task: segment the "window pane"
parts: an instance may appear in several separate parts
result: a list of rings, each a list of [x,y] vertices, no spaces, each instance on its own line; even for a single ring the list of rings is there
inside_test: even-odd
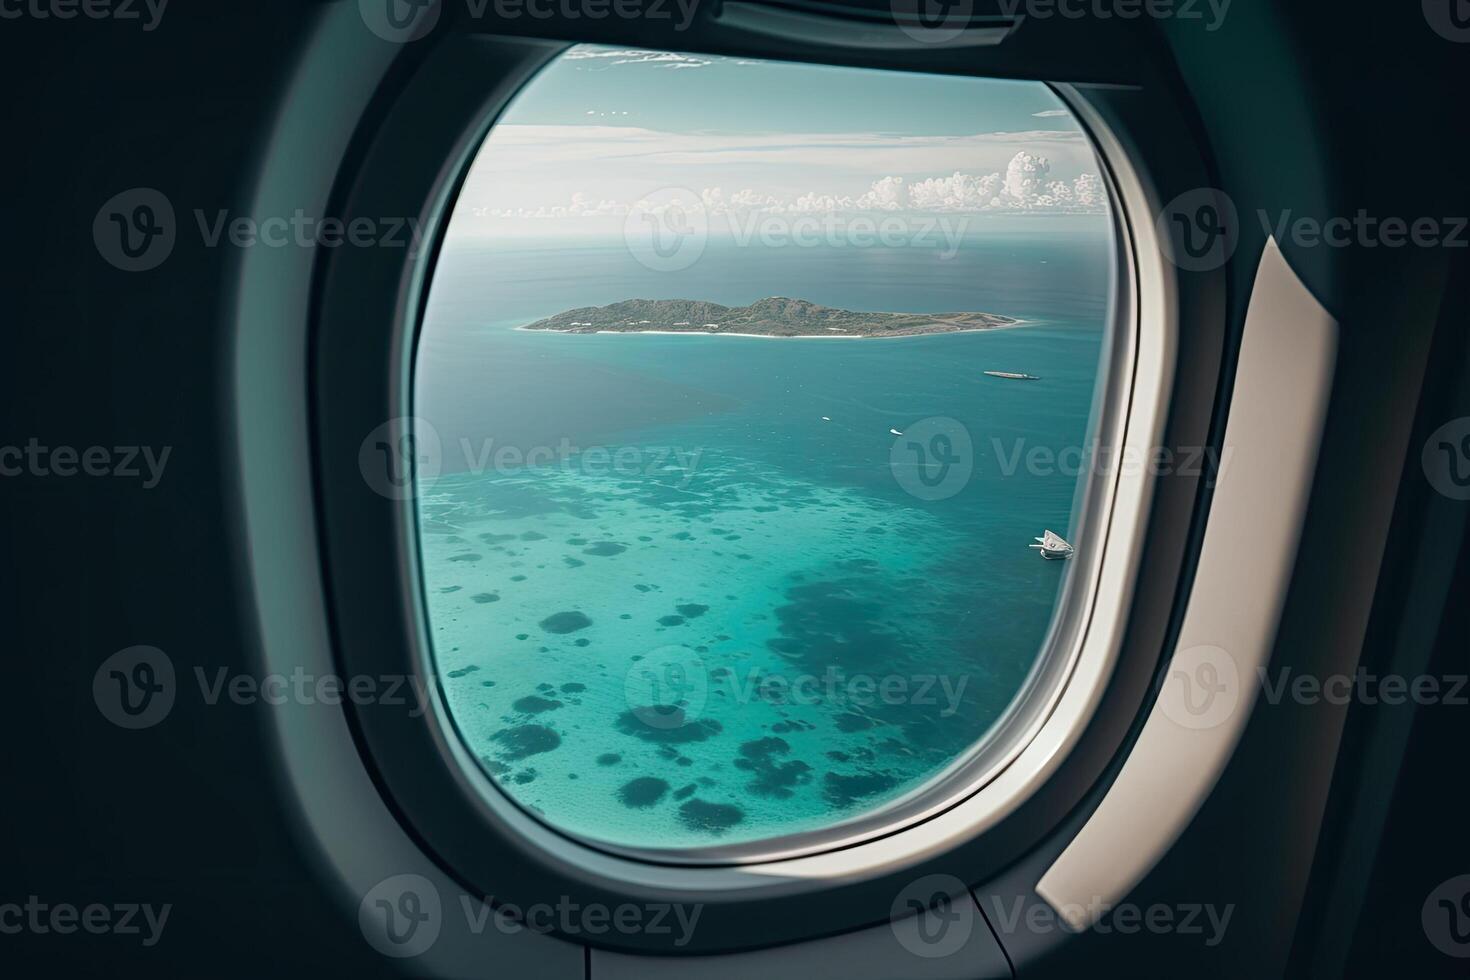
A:
[[[1094,545],[1073,528],[1110,310],[1114,244],[1097,162],[1077,124],[1046,86],[584,47],[563,55],[518,96],[479,152],[450,223],[416,357],[413,411],[439,436],[444,464],[417,488],[425,591],[438,672],[459,734],[505,793],[561,830],[617,845],[668,848],[733,845],[831,827],[894,805],[980,746],[1037,665],[1070,566],[1068,548]]]

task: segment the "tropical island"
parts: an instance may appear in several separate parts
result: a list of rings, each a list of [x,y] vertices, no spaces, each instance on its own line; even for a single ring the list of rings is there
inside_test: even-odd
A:
[[[628,300],[604,306],[573,309],[529,324],[519,329],[582,334],[609,333],[678,333],[791,338],[834,337],[874,338],[912,336],[996,329],[1017,325],[1022,321],[1002,315],[982,312],[906,313],[849,311],[784,297],[770,297],[746,306],[731,307],[709,302],[686,300]]]

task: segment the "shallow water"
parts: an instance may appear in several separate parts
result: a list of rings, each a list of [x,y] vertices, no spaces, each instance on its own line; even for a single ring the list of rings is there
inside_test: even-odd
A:
[[[1027,235],[970,244],[948,265],[919,250],[713,249],[694,268],[674,275],[641,269],[618,247],[561,251],[452,249],[440,265],[416,368],[415,412],[435,425],[444,447],[444,472],[419,493],[425,589],[441,682],[460,734],[504,790],[560,827],[604,841],[663,847],[734,843],[805,830],[857,815],[914,789],[980,738],[1011,700],[1034,661],[1069,563],[1041,561],[1026,545],[1047,526],[1069,537],[1077,481],[1071,473],[1024,466],[1024,453],[1084,444],[1102,340],[1109,269],[1105,237],[1081,233],[1063,238]],[[979,310],[1024,318],[1028,326],[995,332],[842,342],[664,335],[561,335],[516,331],[512,327],[560,310],[639,296],[744,303],[778,293],[847,308],[924,311]],[[926,449],[933,432],[966,434],[974,446],[943,485],[954,495],[930,501],[905,444],[915,434]],[[981,375],[992,368],[1042,375],[1038,382],[1010,382]]]

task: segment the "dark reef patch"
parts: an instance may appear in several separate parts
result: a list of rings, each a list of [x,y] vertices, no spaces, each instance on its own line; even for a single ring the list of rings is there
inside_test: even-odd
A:
[[[624,734],[631,735],[648,742],[668,745],[703,741],[724,731],[720,723],[712,719],[687,719],[683,707],[676,705],[654,705],[627,710],[619,715],[616,724],[617,729]]]
[[[829,772],[824,777],[824,797],[835,807],[848,807],[861,800],[892,788],[897,782],[895,777],[886,773],[870,772],[852,775],[843,775]]]
[[[689,829],[718,835],[744,820],[744,812],[740,807],[729,804],[718,804],[691,798],[679,807],[680,820]]]
[[[585,614],[579,611],[566,611],[553,614],[540,621],[539,625],[545,631],[557,634],[567,634],[590,626],[592,622]]]
[[[694,603],[676,604],[676,610],[683,616],[688,619],[698,618],[708,611],[709,607],[708,605]]]
[[[463,677],[480,669],[477,665],[472,664],[455,670],[448,671],[447,676],[451,678],[458,678]]]
[[[512,707],[515,711],[527,714],[538,714],[557,709],[563,706],[563,702],[553,699],[544,698],[538,695],[528,695],[513,702]]]
[[[479,593],[472,596],[473,601],[480,604],[487,604],[500,601],[500,595],[493,593]]]
[[[612,542],[602,541],[583,549],[583,553],[595,556],[613,556],[626,551],[626,546]]]
[[[632,780],[620,788],[619,796],[624,805],[633,808],[644,808],[654,805],[666,795],[670,787],[666,781],[655,777],[643,776]]]
[[[561,736],[554,730],[543,725],[527,724],[498,731],[491,736],[492,740],[505,747],[499,752],[504,759],[517,760],[556,749],[561,743]]]
[[[775,758],[790,752],[790,744],[778,737],[766,737],[743,743],[733,764],[736,768],[753,773],[755,778],[746,788],[754,795],[772,798],[785,799],[793,795],[792,787],[810,780],[811,767],[803,761],[795,760],[782,763]]]

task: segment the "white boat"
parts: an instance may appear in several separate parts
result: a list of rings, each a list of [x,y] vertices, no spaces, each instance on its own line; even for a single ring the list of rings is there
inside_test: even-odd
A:
[[[1028,546],[1040,551],[1042,557],[1049,560],[1070,558],[1074,552],[1074,548],[1061,537],[1047,528],[1043,536],[1033,539],[1038,543]]]
[[[982,373],[989,376],[1006,379],[1019,380],[1040,380],[1039,376],[1016,372],[1010,372],[991,370],[982,371]]]
[[[900,436],[904,434],[900,431],[894,428],[890,428],[889,432],[894,435]]]

